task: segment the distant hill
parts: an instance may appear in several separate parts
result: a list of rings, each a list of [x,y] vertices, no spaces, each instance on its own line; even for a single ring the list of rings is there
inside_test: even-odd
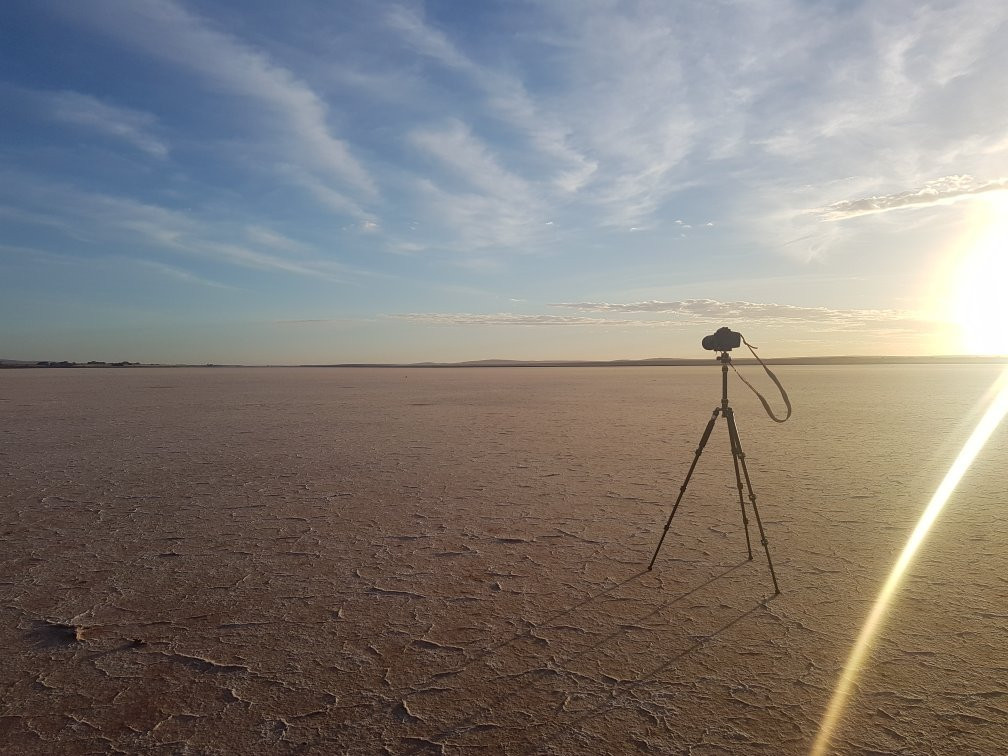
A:
[[[493,359],[448,363],[423,362],[419,363],[354,363],[301,365],[301,367],[416,368],[470,368],[493,367],[609,367],[660,366],[689,366],[708,365],[716,361],[714,354],[707,358],[656,358],[601,361],[554,360],[532,361]],[[948,355],[935,356],[843,356],[768,358],[763,361],[771,365],[840,365],[901,364],[1008,364],[1008,356]],[[732,358],[733,363],[741,365],[753,365],[758,363],[753,357],[739,357]]]
[[[244,365],[207,363],[199,364],[173,364],[91,361],[84,363],[61,361],[31,361],[0,358],[0,368],[87,368],[128,367],[133,368],[156,367],[204,367],[209,368],[234,367],[388,368],[410,369],[446,368],[555,367],[634,367],[657,366],[705,366],[717,362],[713,353],[707,358],[658,358],[586,361],[582,360],[525,360],[491,359],[446,363],[434,362],[406,363],[345,363],[289,365]],[[771,358],[763,360],[770,365],[853,365],[950,364],[1008,364],[1008,356],[949,355],[931,356],[855,356],[842,356]],[[739,365],[753,365],[757,362],[751,357],[737,356],[731,361]]]
[[[116,362],[90,361],[86,363],[80,363],[66,360],[58,361],[46,360],[34,361],[16,360],[0,358],[0,368],[82,368],[105,367],[138,367],[142,364],[125,361]]]

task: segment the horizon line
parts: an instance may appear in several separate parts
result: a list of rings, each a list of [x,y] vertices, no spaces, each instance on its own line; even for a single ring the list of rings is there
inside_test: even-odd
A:
[[[0,359],[0,369],[103,368],[186,367],[311,368],[453,368],[500,367],[630,367],[698,366],[716,362],[717,358],[713,356],[705,358],[670,357],[599,359],[552,359],[532,360],[497,358],[448,362],[432,361],[410,362],[280,363],[271,363],[153,362],[145,363],[126,361],[111,362],[96,360],[81,362],[65,360],[26,360]],[[778,365],[912,364],[1008,364],[1008,355],[983,355],[945,354],[941,355],[847,355],[772,357],[763,359],[763,363]],[[738,357],[731,361],[740,364],[758,364],[757,359],[750,357]]]

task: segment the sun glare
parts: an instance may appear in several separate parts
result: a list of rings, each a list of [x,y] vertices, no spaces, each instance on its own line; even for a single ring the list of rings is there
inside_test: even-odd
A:
[[[981,233],[976,243],[961,263],[953,284],[955,290],[951,316],[961,330],[961,344],[964,351],[970,354],[991,354],[1008,355],[1008,201],[1000,199],[991,203],[986,230]]]

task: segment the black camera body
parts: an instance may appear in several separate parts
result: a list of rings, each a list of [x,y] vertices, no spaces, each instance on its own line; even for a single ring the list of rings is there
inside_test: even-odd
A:
[[[706,336],[702,339],[702,347],[707,350],[725,352],[741,346],[741,333],[732,331],[727,327],[720,327],[714,334]]]

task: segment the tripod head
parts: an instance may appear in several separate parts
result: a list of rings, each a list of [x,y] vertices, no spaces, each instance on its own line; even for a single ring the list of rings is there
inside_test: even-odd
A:
[[[722,400],[721,407],[722,411],[728,411],[728,369],[730,365],[741,381],[755,394],[762,404],[768,416],[777,423],[784,423],[791,415],[791,404],[786,392],[776,376],[756,353],[755,348],[739,333],[731,331],[727,328],[722,328],[713,335],[704,338],[703,343],[704,347],[721,353],[715,359],[722,364]],[[767,401],[745,377],[734,366],[729,351],[736,346],[735,337],[747,346],[754,357],[760,364],[779,390],[787,410],[786,414],[782,419],[775,416]]]

